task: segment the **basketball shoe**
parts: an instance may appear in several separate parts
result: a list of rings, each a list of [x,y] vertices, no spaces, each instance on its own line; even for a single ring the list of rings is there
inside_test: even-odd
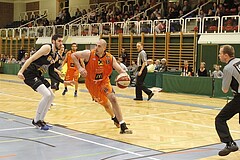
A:
[[[129,130],[127,127],[125,122],[120,125],[121,131],[120,129],[120,134],[132,134],[132,130]]]
[[[224,147],[221,151],[220,150],[218,154],[220,155],[218,156],[225,156],[232,152],[234,152],[238,150],[238,147],[236,143],[234,142],[230,142],[226,144],[225,149]]]
[[[120,128],[120,126],[119,122],[116,117],[115,115],[112,119],[114,123],[114,125],[118,128]]]
[[[40,128],[40,130],[48,130],[52,128],[52,126],[46,124],[46,122],[40,120],[36,122],[33,120],[32,119],[32,124],[38,128]]]

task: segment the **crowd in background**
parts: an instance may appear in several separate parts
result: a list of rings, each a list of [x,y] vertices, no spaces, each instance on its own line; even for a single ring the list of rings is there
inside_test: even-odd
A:
[[[102,7],[85,9],[81,9],[77,8],[75,14],[71,15],[68,8],[62,8],[58,14],[55,20],[50,22],[46,17],[40,19],[35,22],[30,23],[27,25],[28,27],[37,26],[62,25],[67,23],[75,19],[80,17],[87,16],[87,19],[83,22],[88,23],[121,22],[127,21],[129,18],[133,21],[149,20],[172,19],[179,18],[185,15],[194,9],[199,7],[208,1],[206,0],[201,0],[200,3],[194,6],[189,3],[188,0],[174,2],[170,2],[163,0],[163,6],[164,10],[161,10],[161,5],[158,5],[155,7],[153,7],[157,2],[156,0],[150,0],[150,4],[144,0],[138,0],[138,2],[132,1],[125,1],[127,2],[122,1],[118,2],[116,1],[115,5],[112,5],[108,7],[106,5]],[[206,16],[214,16],[235,15],[240,15],[240,2],[237,0],[219,0],[219,2],[212,2],[208,4],[208,7],[200,8],[199,11],[194,12],[185,17],[195,17],[197,16],[202,18]],[[26,24],[30,21],[35,20],[42,16],[48,13],[44,13],[43,15],[38,15],[32,16],[30,20],[21,20],[20,25]],[[146,14],[138,14],[145,11],[152,7]],[[7,25],[6,28],[12,27],[11,25]]]

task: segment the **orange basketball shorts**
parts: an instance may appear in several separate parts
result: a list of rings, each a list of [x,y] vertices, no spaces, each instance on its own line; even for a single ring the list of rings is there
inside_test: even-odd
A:
[[[66,81],[70,81],[75,80],[73,81],[78,82],[79,75],[79,71],[75,69],[67,69],[66,75],[65,78]]]
[[[102,105],[103,105],[107,104],[108,100],[107,96],[108,94],[113,92],[112,86],[111,85],[109,81],[105,82],[104,81],[100,82],[91,82],[85,81],[86,86],[94,101],[95,101],[101,104]]]

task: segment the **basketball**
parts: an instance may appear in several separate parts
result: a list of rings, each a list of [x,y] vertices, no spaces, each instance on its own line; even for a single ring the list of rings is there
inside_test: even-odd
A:
[[[129,86],[130,82],[130,78],[126,73],[123,73],[119,74],[116,78],[116,86],[122,89],[123,89]]]

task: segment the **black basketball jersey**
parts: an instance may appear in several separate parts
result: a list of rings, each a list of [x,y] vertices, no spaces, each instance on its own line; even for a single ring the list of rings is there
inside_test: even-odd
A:
[[[55,61],[55,68],[59,69],[63,62],[63,57],[58,54],[58,59],[59,60]]]
[[[51,48],[50,52],[46,55],[44,55],[32,62],[27,69],[28,70],[36,71],[37,70],[41,72],[42,74],[47,72],[50,65],[54,63],[55,63],[55,58],[56,60],[57,53],[53,53],[52,50],[52,46],[53,45],[49,44],[51,47]]]

